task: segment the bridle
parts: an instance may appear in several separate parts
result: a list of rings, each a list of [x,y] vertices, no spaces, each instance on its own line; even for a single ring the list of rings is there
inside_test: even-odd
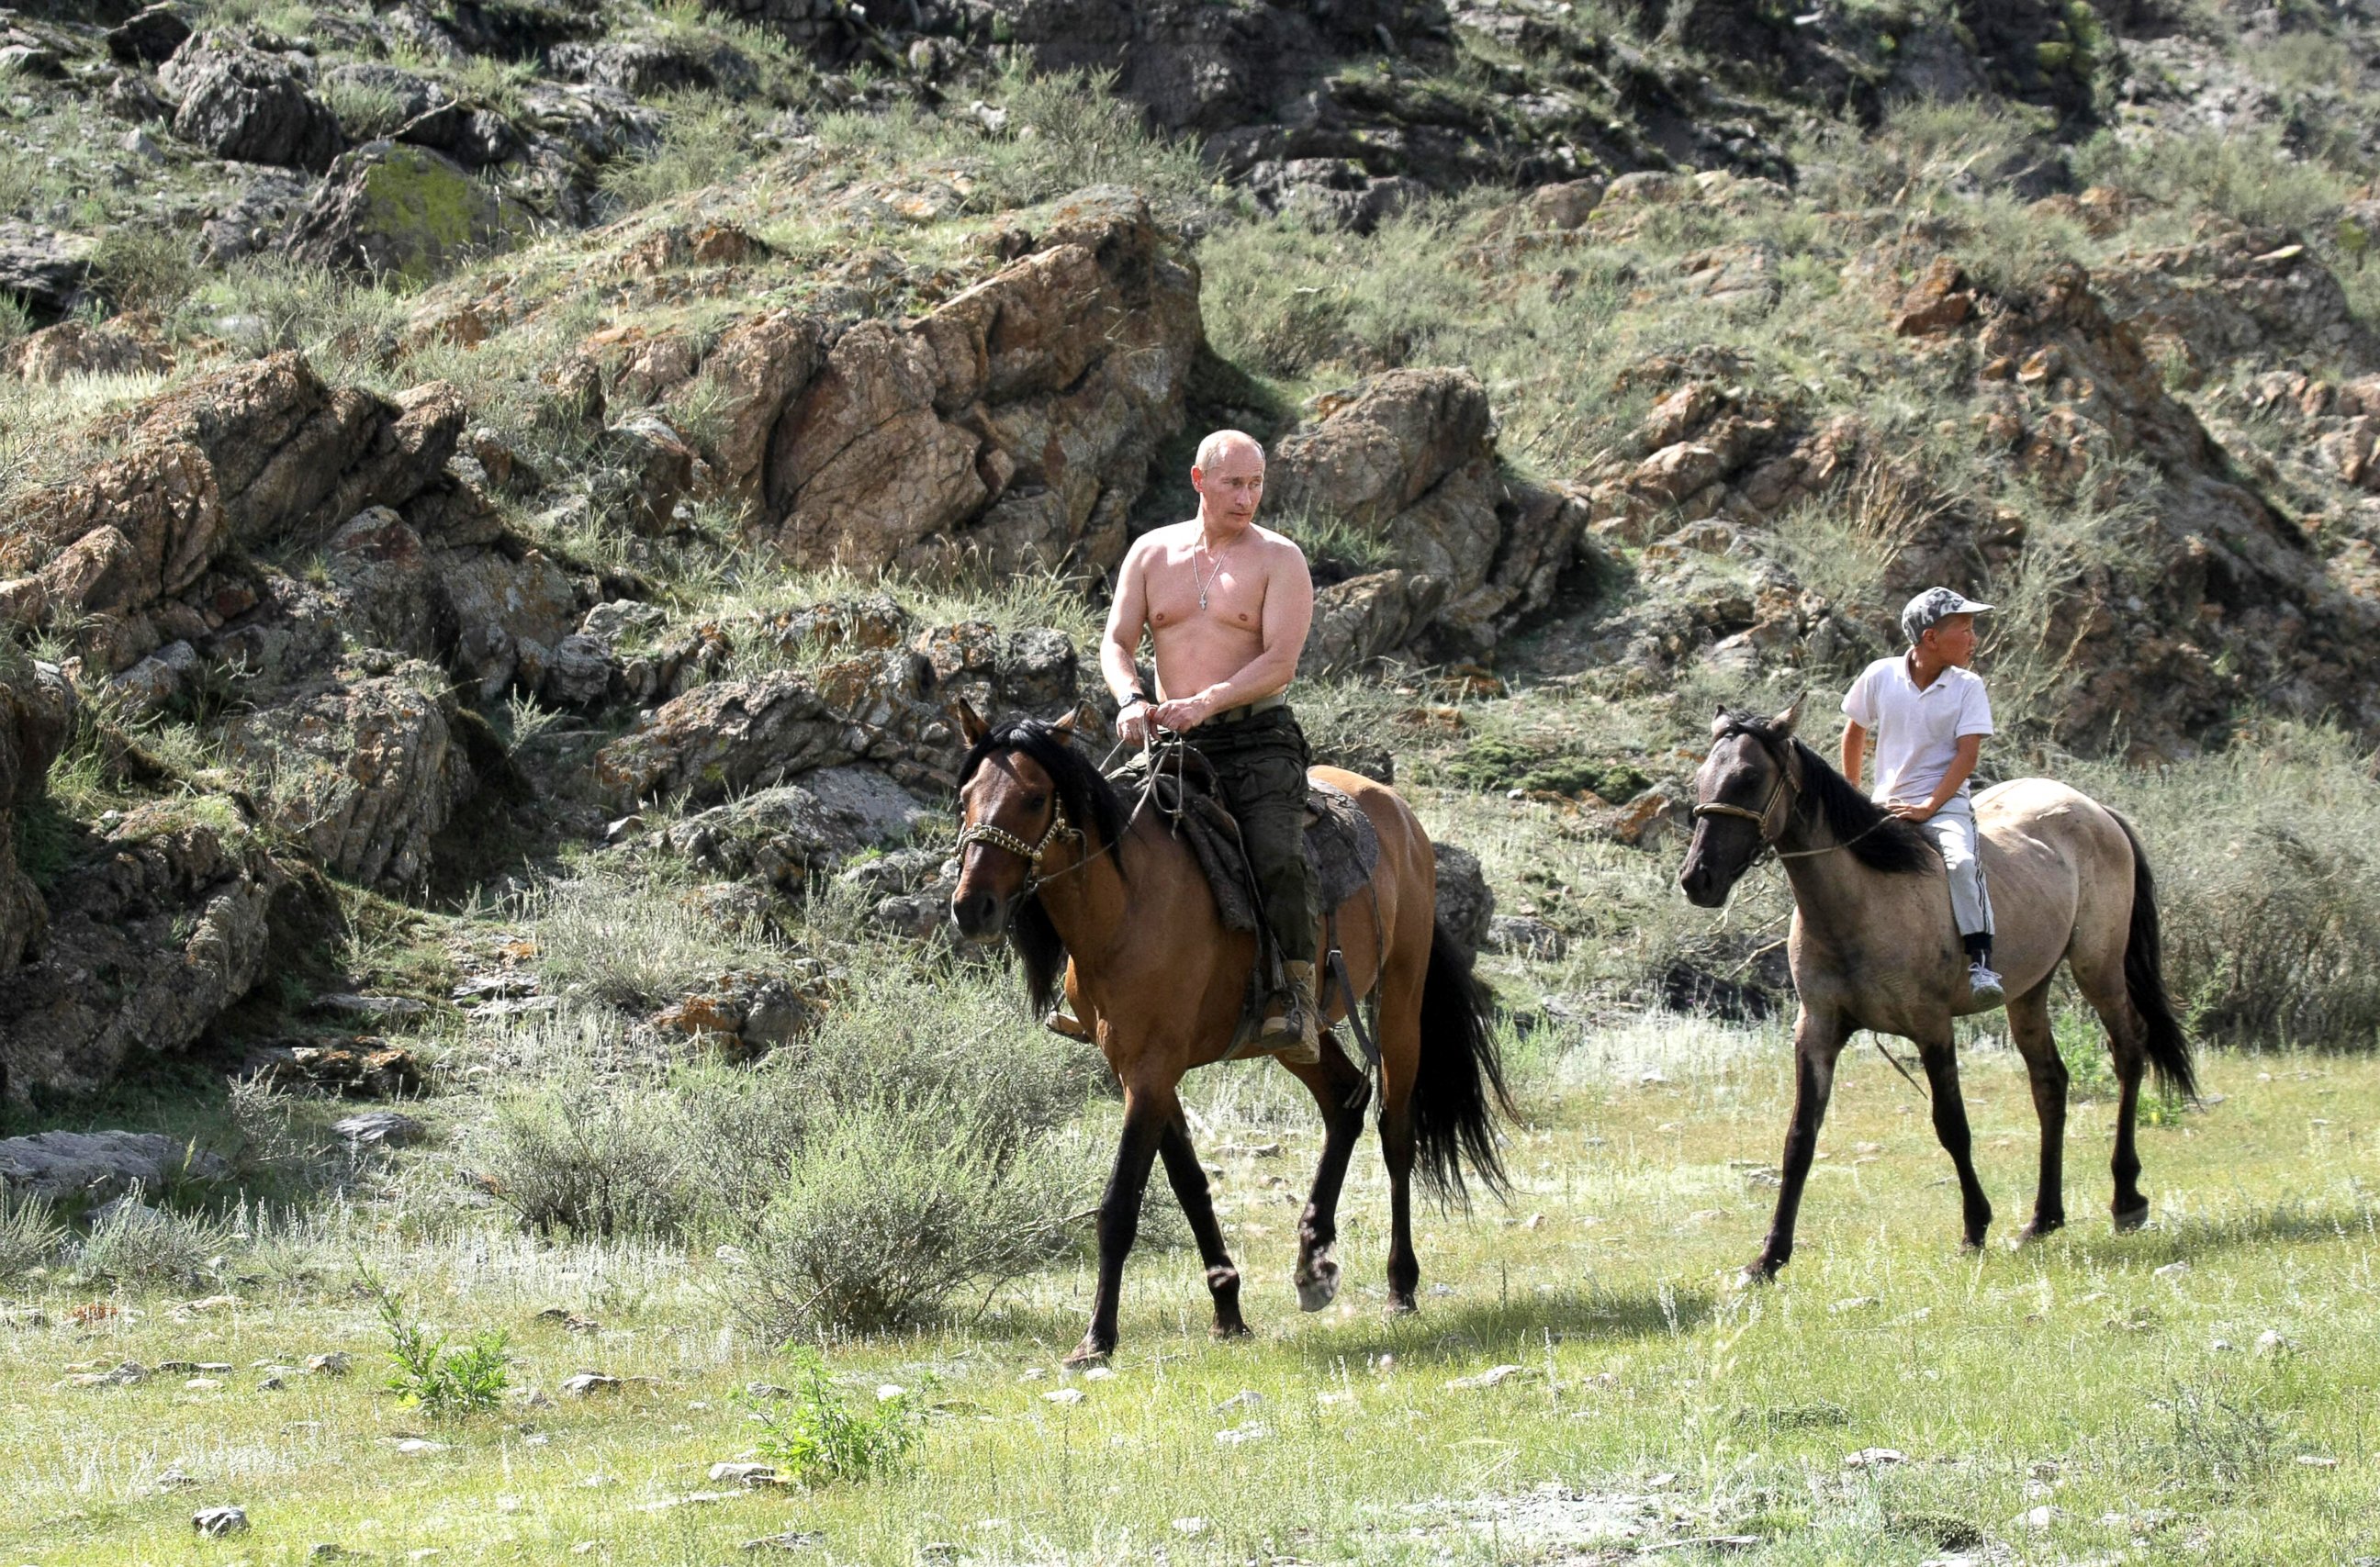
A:
[[[1776,853],[1779,859],[1811,857],[1848,847],[1898,818],[1887,813],[1854,835],[1816,848],[1790,851],[1778,846],[1800,797],[1800,784],[1791,776],[1798,765],[1791,751],[1780,754],[1767,738],[1750,729],[1736,729],[1729,733],[1752,736],[1778,765],[1777,778],[1758,811],[1726,802],[1697,802],[1689,814],[1696,821],[1714,815],[1753,820],[1758,828],[1763,849]],[[1781,803],[1785,808],[1784,816],[1773,829],[1768,821]]]
[[[1769,793],[1757,810],[1722,801],[1696,802],[1690,813],[1690,819],[1696,821],[1717,815],[1750,820],[1756,825],[1763,846],[1775,849],[1790,820],[1798,793],[1790,781],[1791,757],[1779,755],[1764,737],[1747,729],[1732,732],[1752,736],[1777,764],[1777,774]],[[1772,828],[1769,822],[1780,805],[1785,807],[1785,816]],[[1825,851],[1800,851],[1803,855]],[[1788,853],[1779,849],[1780,857]]]
[[[991,821],[971,823],[962,828],[957,839],[957,848],[962,856],[968,846],[980,842],[1014,854],[1026,860],[1029,870],[1020,893],[1029,897],[1041,884],[1040,863],[1051,846],[1062,837],[1081,841],[1082,833],[1068,823],[1062,803],[1053,790],[1051,797],[1051,820],[1038,843],[1029,844],[1019,835]]]

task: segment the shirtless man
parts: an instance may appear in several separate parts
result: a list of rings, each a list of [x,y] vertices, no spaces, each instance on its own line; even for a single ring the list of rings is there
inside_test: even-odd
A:
[[[1191,475],[1200,501],[1196,517],[1143,535],[1124,557],[1100,650],[1101,674],[1122,706],[1118,726],[1124,741],[1137,746],[1152,727],[1181,733],[1213,765],[1232,810],[1282,959],[1284,987],[1271,1000],[1253,1047],[1301,1064],[1319,1061],[1314,970],[1321,911],[1302,848],[1309,747],[1283,696],[1296,671],[1314,610],[1313,588],[1305,556],[1292,540],[1255,525],[1267,465],[1262,447],[1245,432],[1221,430],[1201,443]],[[1145,626],[1153,640],[1159,688],[1155,701],[1141,688],[1135,658]]]

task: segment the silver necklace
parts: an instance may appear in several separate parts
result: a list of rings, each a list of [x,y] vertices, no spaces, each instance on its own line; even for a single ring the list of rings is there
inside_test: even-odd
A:
[[[1211,577],[1201,572],[1194,552],[1194,577],[1199,585],[1198,606],[1202,613],[1208,608],[1208,590],[1213,582],[1220,578],[1222,556],[1239,541],[1236,538],[1220,553],[1208,549],[1208,553],[1215,567]],[[1199,548],[1208,548],[1202,538]]]

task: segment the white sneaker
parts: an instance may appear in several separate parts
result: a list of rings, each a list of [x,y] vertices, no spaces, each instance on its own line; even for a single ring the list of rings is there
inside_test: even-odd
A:
[[[1981,961],[1972,963],[1969,972],[1969,979],[1972,996],[1974,1001],[1987,1007],[2002,1004],[2005,999],[2001,978]]]

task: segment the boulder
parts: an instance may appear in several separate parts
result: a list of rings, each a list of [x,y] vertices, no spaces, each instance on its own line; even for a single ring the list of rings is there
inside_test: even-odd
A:
[[[431,148],[375,140],[341,156],[291,230],[291,252],[297,259],[374,276],[392,276],[417,283],[437,278],[466,259],[506,250],[533,236],[535,216],[517,200],[491,189],[451,158]]]
[[[312,92],[305,76],[288,55],[251,48],[221,32],[202,32],[188,38],[160,72],[160,80],[179,103],[172,126],[176,136],[223,159],[323,172],[346,145],[335,114]]]
[[[282,244],[291,215],[303,208],[319,181],[311,176],[280,170],[261,170],[246,187],[215,208],[200,230],[200,260],[212,266],[222,267],[247,257],[275,249]]]
[[[49,385],[74,376],[162,372],[169,366],[165,351],[152,336],[126,329],[115,322],[99,325],[69,320],[30,334],[0,355],[0,368],[29,383]]]
[[[37,1092],[88,1094],[105,1087],[139,1060],[186,1049],[274,971],[274,955],[314,941],[332,911],[309,879],[282,864],[242,824],[235,803],[219,796],[188,796],[150,802],[108,831],[103,851],[65,869],[49,889],[49,932],[0,991],[0,1094],[19,1104]]]
[[[720,807],[696,814],[662,831],[660,842],[698,867],[725,877],[759,881],[782,891],[798,892],[810,873],[831,869],[863,850],[904,838],[936,814],[879,770],[858,766],[832,766],[808,771],[801,782],[758,790]]]
[[[136,1185],[153,1195],[185,1180],[219,1181],[230,1176],[230,1167],[221,1156],[161,1134],[123,1131],[78,1132],[54,1131],[0,1140],[0,1188],[10,1197],[103,1204],[124,1196]]]
[[[1585,504],[1566,493],[1517,481],[1500,468],[1493,418],[1485,389],[1467,370],[1391,370],[1315,400],[1305,421],[1277,443],[1268,477],[1272,512],[1293,535],[1304,526],[1333,525],[1379,541],[1399,573],[1324,589],[1317,614],[1325,637],[1314,667],[1349,667],[1420,638],[1433,655],[1472,660],[1487,655],[1506,631],[1548,603],[1572,557]]]
[[[662,796],[703,805],[849,762],[872,760],[905,787],[940,791],[956,786],[953,770],[965,750],[945,710],[962,698],[982,711],[1023,711],[1053,719],[1075,709],[1080,698],[1078,660],[1069,638],[1049,627],[1005,633],[980,622],[929,627],[902,647],[845,658],[804,674],[790,671],[698,686],[655,711],[635,732],[603,747],[595,760],[596,783],[614,808],[625,811]]]
[[[12,221],[0,222],[0,296],[13,297],[37,325],[56,322],[83,301],[98,241],[92,238]]]
[[[146,7],[107,31],[104,40],[111,57],[127,66],[157,66],[171,57],[191,35],[192,29],[172,4],[157,4]]]
[[[339,877],[367,885],[408,886],[426,875],[431,840],[472,786],[471,773],[451,728],[452,704],[438,673],[417,663],[401,674],[338,684],[287,703],[240,717],[225,734],[225,759],[250,774],[274,822],[305,845],[315,862]]]
[[[1122,558],[1130,507],[1145,489],[1157,446],[1180,427],[1190,365],[1202,336],[1195,263],[1134,192],[1098,187],[1027,216],[1043,229],[1023,258],[906,326],[871,320],[844,332],[771,429],[753,522],[796,563],[935,572],[965,562],[993,571],[1041,570],[1072,559],[1108,568]],[[712,461],[731,489],[749,488],[750,427],[740,423]],[[748,381],[752,345],[730,366]],[[799,350],[802,334],[782,325],[774,330]]]

